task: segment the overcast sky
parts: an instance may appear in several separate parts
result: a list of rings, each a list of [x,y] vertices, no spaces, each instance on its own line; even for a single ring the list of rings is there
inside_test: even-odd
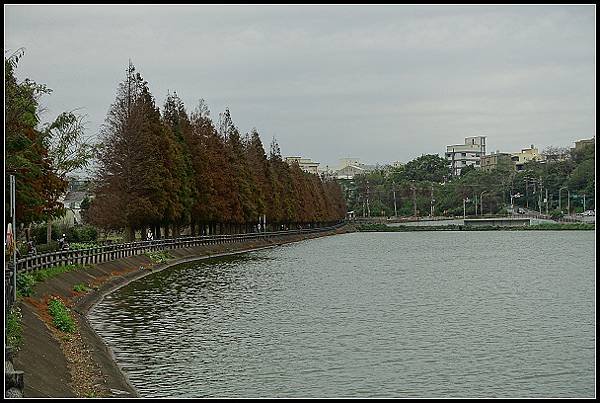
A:
[[[357,6],[117,6],[39,6],[5,5],[5,52],[24,47],[26,51],[18,68],[18,78],[28,77],[53,89],[53,93],[42,100],[47,110],[42,119],[49,121],[62,111],[80,108],[88,115],[88,132],[97,133],[115,96],[118,83],[124,79],[129,58],[143,76],[161,108],[168,90],[176,90],[190,111],[202,97],[207,101],[214,121],[227,106],[241,133],[257,127],[267,151],[273,135],[277,138],[283,154],[304,156],[334,167],[342,157],[356,157],[367,163],[406,162],[422,154],[444,154],[446,145],[463,143],[465,136],[487,135],[488,151],[517,151],[533,144],[541,150],[549,145],[570,146],[576,140],[595,136],[595,6]]]

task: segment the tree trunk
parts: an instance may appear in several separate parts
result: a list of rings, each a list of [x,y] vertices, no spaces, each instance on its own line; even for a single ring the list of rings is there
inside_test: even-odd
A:
[[[126,229],[125,235],[126,237],[125,241],[133,241],[135,238],[135,234],[134,230],[131,226],[127,226]]]
[[[47,224],[47,244],[50,244],[52,240],[52,220],[50,219],[48,219]]]

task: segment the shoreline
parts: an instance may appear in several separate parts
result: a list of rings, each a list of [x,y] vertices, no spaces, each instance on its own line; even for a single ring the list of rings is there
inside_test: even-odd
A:
[[[405,225],[391,226],[384,224],[364,224],[356,226],[356,232],[405,232],[428,231],[586,231],[595,230],[595,224],[583,223],[574,223],[560,224],[543,224],[516,226],[473,225],[456,224],[442,225]]]
[[[84,269],[65,273],[37,285],[33,296],[21,299],[18,303],[23,312],[24,343],[15,357],[15,368],[24,371],[25,397],[141,397],[115,359],[113,351],[96,332],[89,320],[88,314],[109,294],[141,278],[177,265],[195,261],[221,257],[270,248],[314,238],[354,232],[351,226],[347,225],[337,229],[321,233],[284,236],[276,239],[217,245],[206,245],[190,248],[168,250],[175,257],[163,263],[153,264],[149,258],[142,254],[91,266]],[[78,324],[78,333],[73,336],[66,335],[55,329],[48,321],[45,302],[51,295],[57,295],[66,300]],[[73,293],[73,285],[83,282],[94,286],[95,290],[85,293]]]

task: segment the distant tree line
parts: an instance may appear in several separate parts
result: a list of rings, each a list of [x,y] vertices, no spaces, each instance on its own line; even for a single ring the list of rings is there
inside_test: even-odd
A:
[[[340,180],[348,208],[358,216],[393,216],[395,212],[399,216],[425,216],[431,214],[433,208],[434,215],[463,215],[463,200],[465,200],[466,214],[481,214],[482,206],[484,214],[506,213],[513,195],[514,207],[527,207],[534,210],[546,212],[546,200],[548,205],[548,212],[555,215],[566,214],[568,190],[571,196],[571,212],[583,212],[585,194],[585,209],[595,209],[595,144],[587,144],[575,149],[551,147],[549,149],[560,149],[561,160],[533,161],[526,162],[524,170],[516,171],[510,166],[501,166],[490,171],[470,166],[462,169],[460,176],[451,177],[447,160],[437,155],[423,155],[398,167],[384,167],[365,174],[355,176],[352,180]],[[559,211],[559,190],[561,190],[561,202]]]
[[[97,157],[98,166],[94,180],[94,195],[85,214],[86,220],[102,228],[118,230],[125,229],[127,238],[133,239],[136,231],[152,230],[156,236],[177,236],[186,228],[193,234],[242,232],[255,230],[264,216],[269,229],[336,221],[344,218],[346,207],[339,185],[334,181],[321,180],[317,175],[306,173],[296,164],[290,166],[283,161],[277,141],[273,139],[268,157],[263,147],[258,131],[254,129],[249,133],[241,134],[235,125],[228,109],[219,115],[218,123],[213,122],[203,99],[189,115],[182,101],[175,92],[169,94],[161,111],[156,105],[147,83],[130,62],[124,81],[119,84],[115,101],[111,106],[101,132],[101,140]]]

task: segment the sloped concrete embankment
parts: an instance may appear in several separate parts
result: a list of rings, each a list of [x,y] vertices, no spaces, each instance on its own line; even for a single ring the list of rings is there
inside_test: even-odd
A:
[[[23,317],[23,345],[14,358],[14,367],[24,372],[24,397],[138,397],[137,393],[118,366],[110,349],[96,333],[89,323],[86,315],[93,306],[109,293],[137,279],[172,266],[190,261],[266,248],[306,239],[354,231],[352,227],[346,226],[336,230],[322,233],[287,236],[268,240],[216,245],[207,245],[190,248],[177,249],[168,251],[175,257],[164,264],[153,264],[146,255],[133,256],[88,267],[84,269],[65,273],[36,285],[34,295],[20,301]],[[77,334],[66,334],[54,328],[47,310],[47,302],[50,296],[59,296],[71,309],[78,325]],[[73,287],[82,283],[92,287],[92,291],[85,293],[74,292]]]

